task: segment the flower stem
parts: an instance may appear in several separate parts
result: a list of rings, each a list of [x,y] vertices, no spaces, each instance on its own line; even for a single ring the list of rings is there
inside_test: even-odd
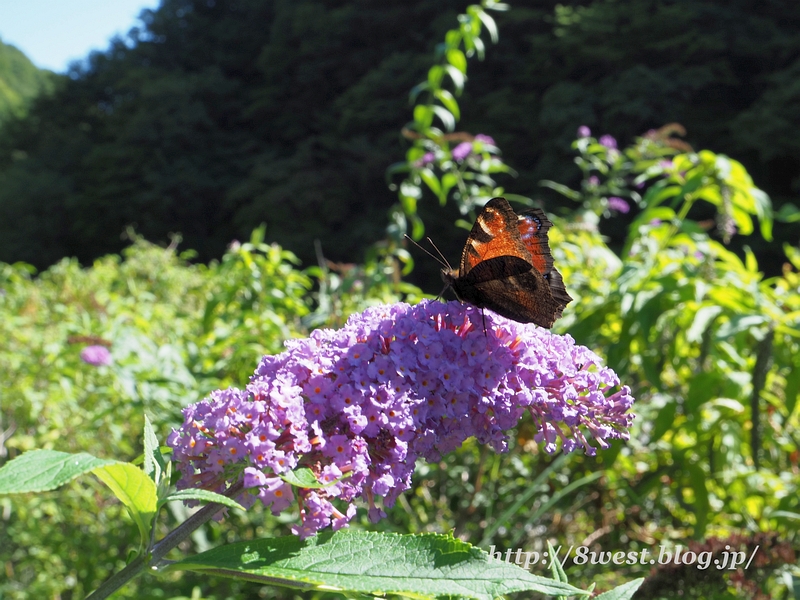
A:
[[[169,533],[148,552],[135,558],[120,571],[116,573],[102,584],[85,599],[88,600],[101,600],[108,597],[140,573],[147,567],[155,569],[167,553],[189,537],[193,531],[209,520],[218,512],[223,509],[224,505],[216,503],[210,503],[192,515],[180,525]],[[243,483],[238,483],[230,488],[225,495],[231,497],[240,493],[243,488]]]

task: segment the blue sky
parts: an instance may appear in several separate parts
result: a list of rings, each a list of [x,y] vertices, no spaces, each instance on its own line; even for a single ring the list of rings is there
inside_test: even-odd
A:
[[[137,17],[143,8],[157,8],[160,0],[0,0],[0,38],[5,43],[14,45],[25,53],[37,66],[64,73],[70,61],[83,58],[92,50],[106,50],[110,39],[116,34],[124,35],[133,26],[139,24]]]

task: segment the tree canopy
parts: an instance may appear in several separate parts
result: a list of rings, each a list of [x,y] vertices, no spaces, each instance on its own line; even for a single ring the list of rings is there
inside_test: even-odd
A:
[[[307,264],[315,261],[314,240],[320,240],[325,255],[336,260],[359,261],[363,249],[381,237],[393,196],[384,179],[385,167],[402,157],[404,142],[399,132],[409,117],[408,91],[424,77],[438,38],[467,3],[459,1],[207,0],[163,0],[159,8],[142,12],[142,26],[72,68],[53,94],[41,96],[27,115],[7,123],[0,134],[0,261],[23,260],[42,267],[68,254],[85,262],[125,246],[120,234],[130,224],[149,239],[165,242],[176,231],[203,261],[220,255],[226,244],[266,222],[268,238],[297,253]],[[728,154],[742,161],[777,205],[797,191],[800,144],[792,126],[800,121],[799,37],[800,5],[742,0],[593,0],[577,1],[527,0],[498,15],[500,39],[470,71],[459,129],[493,135],[519,178],[502,180],[508,190],[536,197],[546,194],[538,185],[539,179],[575,180],[569,145],[580,124],[629,142],[633,136],[672,121],[685,125],[690,143]],[[463,238],[459,231],[436,232],[447,216],[425,218],[437,239]],[[563,201],[550,197],[551,211]]]
[[[53,74],[45,70],[38,69],[19,49],[12,45],[6,44],[0,41],[0,124],[14,117],[23,117],[31,100],[43,92],[50,91],[53,86]]]

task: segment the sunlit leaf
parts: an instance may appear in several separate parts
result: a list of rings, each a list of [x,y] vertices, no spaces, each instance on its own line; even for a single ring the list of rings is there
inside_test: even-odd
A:
[[[484,552],[452,537],[431,534],[411,536],[343,530],[333,534],[326,533],[304,542],[294,536],[254,540],[226,545],[171,564],[169,570],[189,570],[268,584],[301,589],[337,589],[366,594],[398,594],[421,599],[458,593],[459,597],[486,600],[517,591],[534,591],[549,595],[587,596],[587,593],[569,585],[538,576],[505,561],[492,559]]]

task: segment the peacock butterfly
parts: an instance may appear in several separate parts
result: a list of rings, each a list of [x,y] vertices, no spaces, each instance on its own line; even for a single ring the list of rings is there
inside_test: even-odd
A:
[[[441,273],[445,283],[453,289],[458,299],[495,312],[500,315],[522,323],[533,323],[549,329],[561,315],[564,308],[572,299],[567,292],[561,275],[554,267],[548,241],[548,231],[553,224],[539,208],[517,215],[504,197],[490,199],[478,215],[464,247],[459,270],[444,268]]]

